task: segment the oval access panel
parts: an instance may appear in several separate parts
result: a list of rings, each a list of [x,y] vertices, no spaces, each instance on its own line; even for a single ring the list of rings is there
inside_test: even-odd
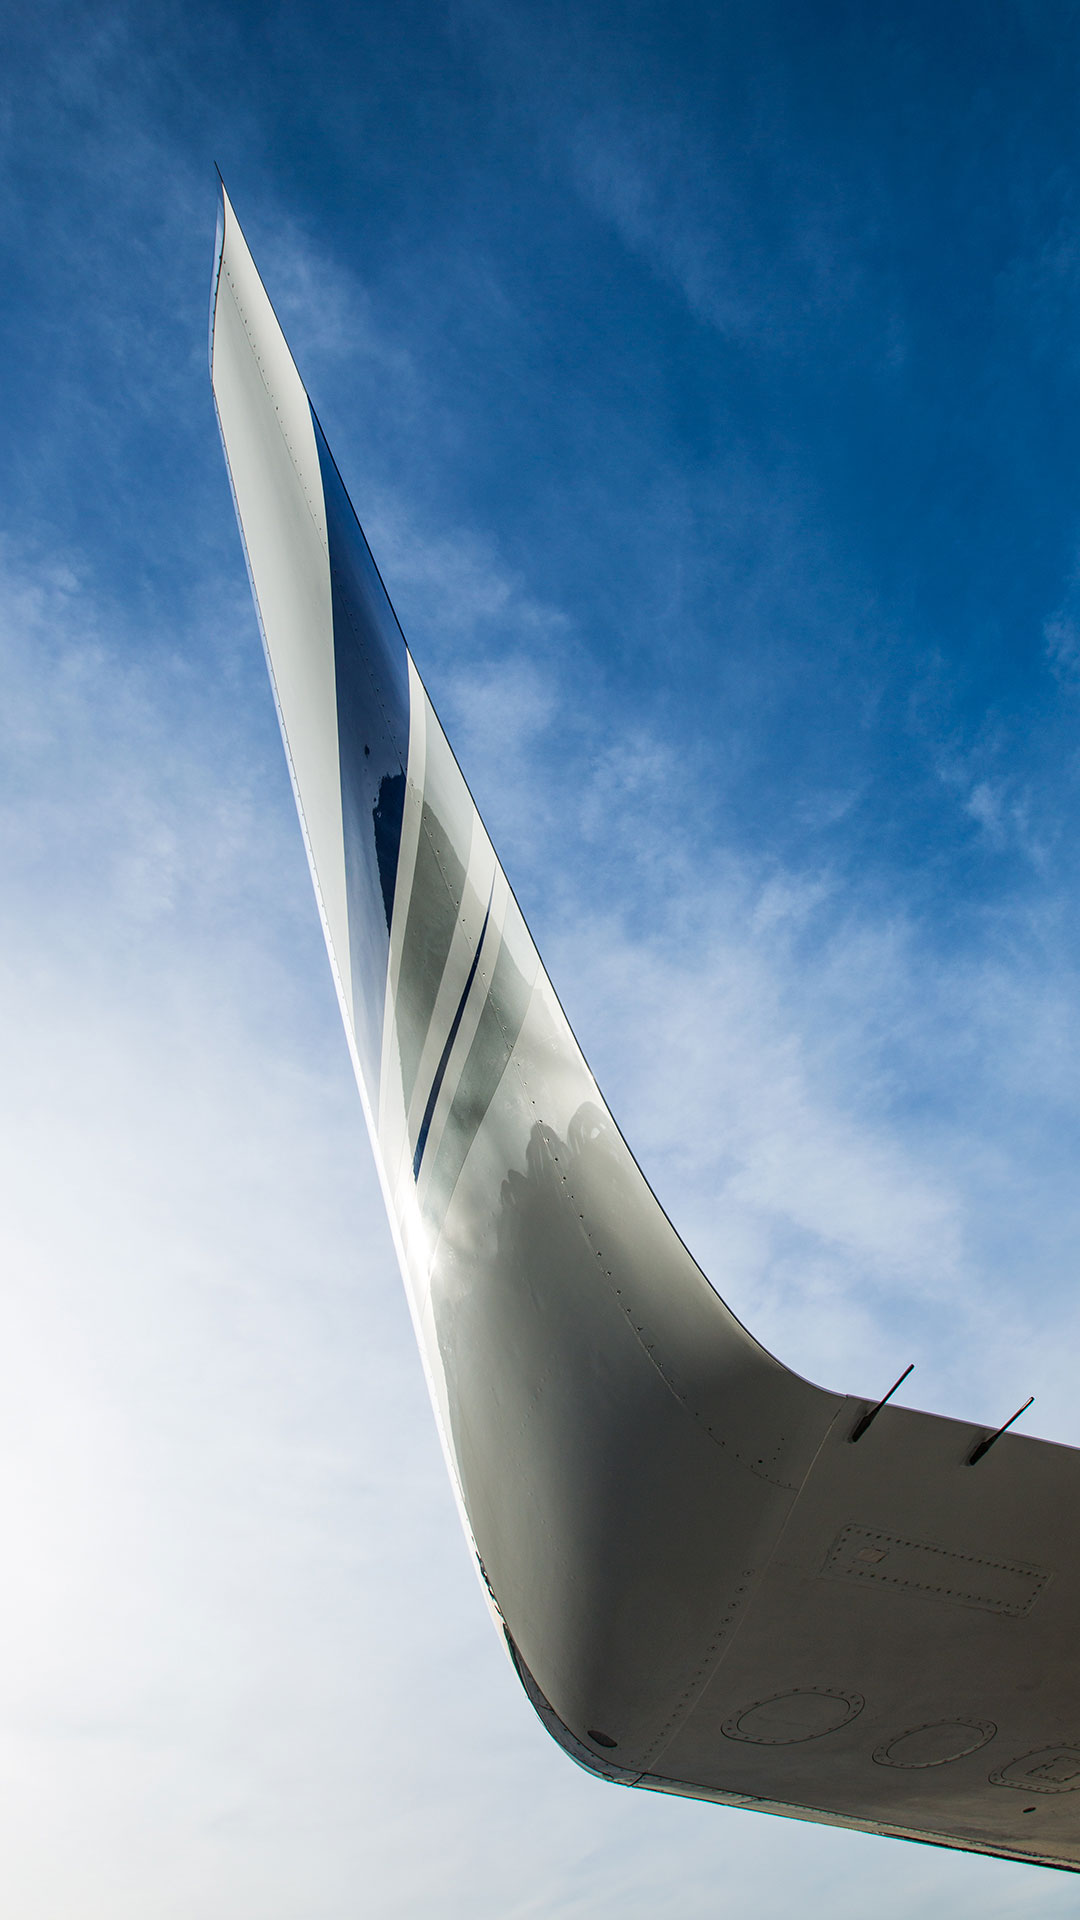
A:
[[[1063,1745],[1047,1747],[1020,1756],[989,1776],[991,1784],[1022,1789],[1026,1792],[1057,1793],[1073,1791],[1080,1787],[1080,1747]]]
[[[771,1745],[793,1744],[814,1739],[835,1731],[855,1718],[865,1705],[861,1694],[822,1687],[799,1688],[751,1705],[723,1722],[722,1731],[727,1737],[756,1744]]]
[[[925,1725],[903,1732],[874,1750],[873,1758],[876,1763],[905,1769],[916,1769],[943,1765],[977,1751],[991,1740],[996,1732],[995,1722],[973,1720],[950,1720]]]

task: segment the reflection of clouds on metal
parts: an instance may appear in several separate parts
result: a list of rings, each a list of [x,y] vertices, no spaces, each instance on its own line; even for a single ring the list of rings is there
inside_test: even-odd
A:
[[[629,1152],[576,1043],[426,692],[228,201],[224,200],[210,340],[214,393],[291,775],[349,1045],[450,1473],[488,1597],[528,1696],[553,1736],[580,1762],[611,1779],[1000,1854],[1080,1867],[1080,1834],[1068,1812],[1076,1749],[1046,1745],[1080,1722],[1074,1624],[1080,1599],[1080,1545],[1058,1520],[1080,1502],[1080,1455],[1006,1432],[971,1465],[986,1429],[820,1390],[779,1363],[735,1319],[680,1241]],[[1048,1796],[1034,1824],[1002,1785]],[[988,1776],[981,1749],[995,1739],[1013,1759]]]

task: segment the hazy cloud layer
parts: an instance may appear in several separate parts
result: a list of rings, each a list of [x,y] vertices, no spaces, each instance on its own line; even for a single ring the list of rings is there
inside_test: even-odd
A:
[[[15,265],[0,294],[5,404],[0,739],[2,1254],[0,1808],[5,1906],[19,1920],[293,1920],[760,1915],[1050,1917],[1076,1904],[1068,1878],[601,1787],[542,1735],[493,1636],[445,1482],[332,996],[218,448],[204,360],[215,157],[221,164],[418,657],[588,1057],[664,1205],[723,1294],[783,1358],[829,1386],[872,1392],[915,1359],[911,1401],[989,1423],[1036,1392],[1028,1428],[1076,1444],[1078,1149],[1076,482],[1075,33],[1006,6],[988,37],[982,9],[657,8],[405,4],[394,8],[43,10],[8,18],[1,223]]]

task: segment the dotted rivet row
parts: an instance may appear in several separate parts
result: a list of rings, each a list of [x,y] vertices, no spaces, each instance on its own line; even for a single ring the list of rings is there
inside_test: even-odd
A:
[[[694,1407],[678,1384],[667,1371],[657,1353],[655,1345],[646,1334],[643,1324],[638,1322],[623,1299],[622,1290],[614,1281],[613,1270],[605,1268],[606,1277],[612,1282],[612,1288],[630,1325],[669,1389],[716,1445],[746,1470],[784,1492],[796,1492],[796,1486],[768,1471],[762,1459],[750,1459],[724,1436],[717,1432],[709,1421]],[[577,1207],[577,1199],[565,1173],[560,1169],[560,1177],[577,1212],[587,1244],[602,1262],[602,1251],[596,1247],[584,1215]],[[560,1164],[553,1153],[554,1164]]]
[[[643,1770],[648,1770],[648,1765],[664,1748],[678,1723],[705,1683],[721,1644],[733,1627],[735,1617],[741,1610],[754,1576],[752,1569],[743,1574],[743,1584],[737,1588],[722,1617],[720,1624],[701,1661],[677,1700],[670,1715],[643,1757]]]

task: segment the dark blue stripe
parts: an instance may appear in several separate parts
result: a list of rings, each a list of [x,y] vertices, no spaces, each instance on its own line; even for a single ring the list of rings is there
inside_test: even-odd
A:
[[[332,595],[338,736],[353,999],[357,1046],[369,1098],[378,1107],[388,952],[401,836],[409,731],[409,693],[406,651],[402,634],[371,553],[317,420],[312,414],[324,491]]]
[[[462,1019],[465,1006],[477,969],[489,918],[494,882],[494,876],[481,932],[471,967],[435,1074],[418,1135],[413,1165],[414,1179],[418,1177],[435,1107],[445,1074],[450,1054]]]

